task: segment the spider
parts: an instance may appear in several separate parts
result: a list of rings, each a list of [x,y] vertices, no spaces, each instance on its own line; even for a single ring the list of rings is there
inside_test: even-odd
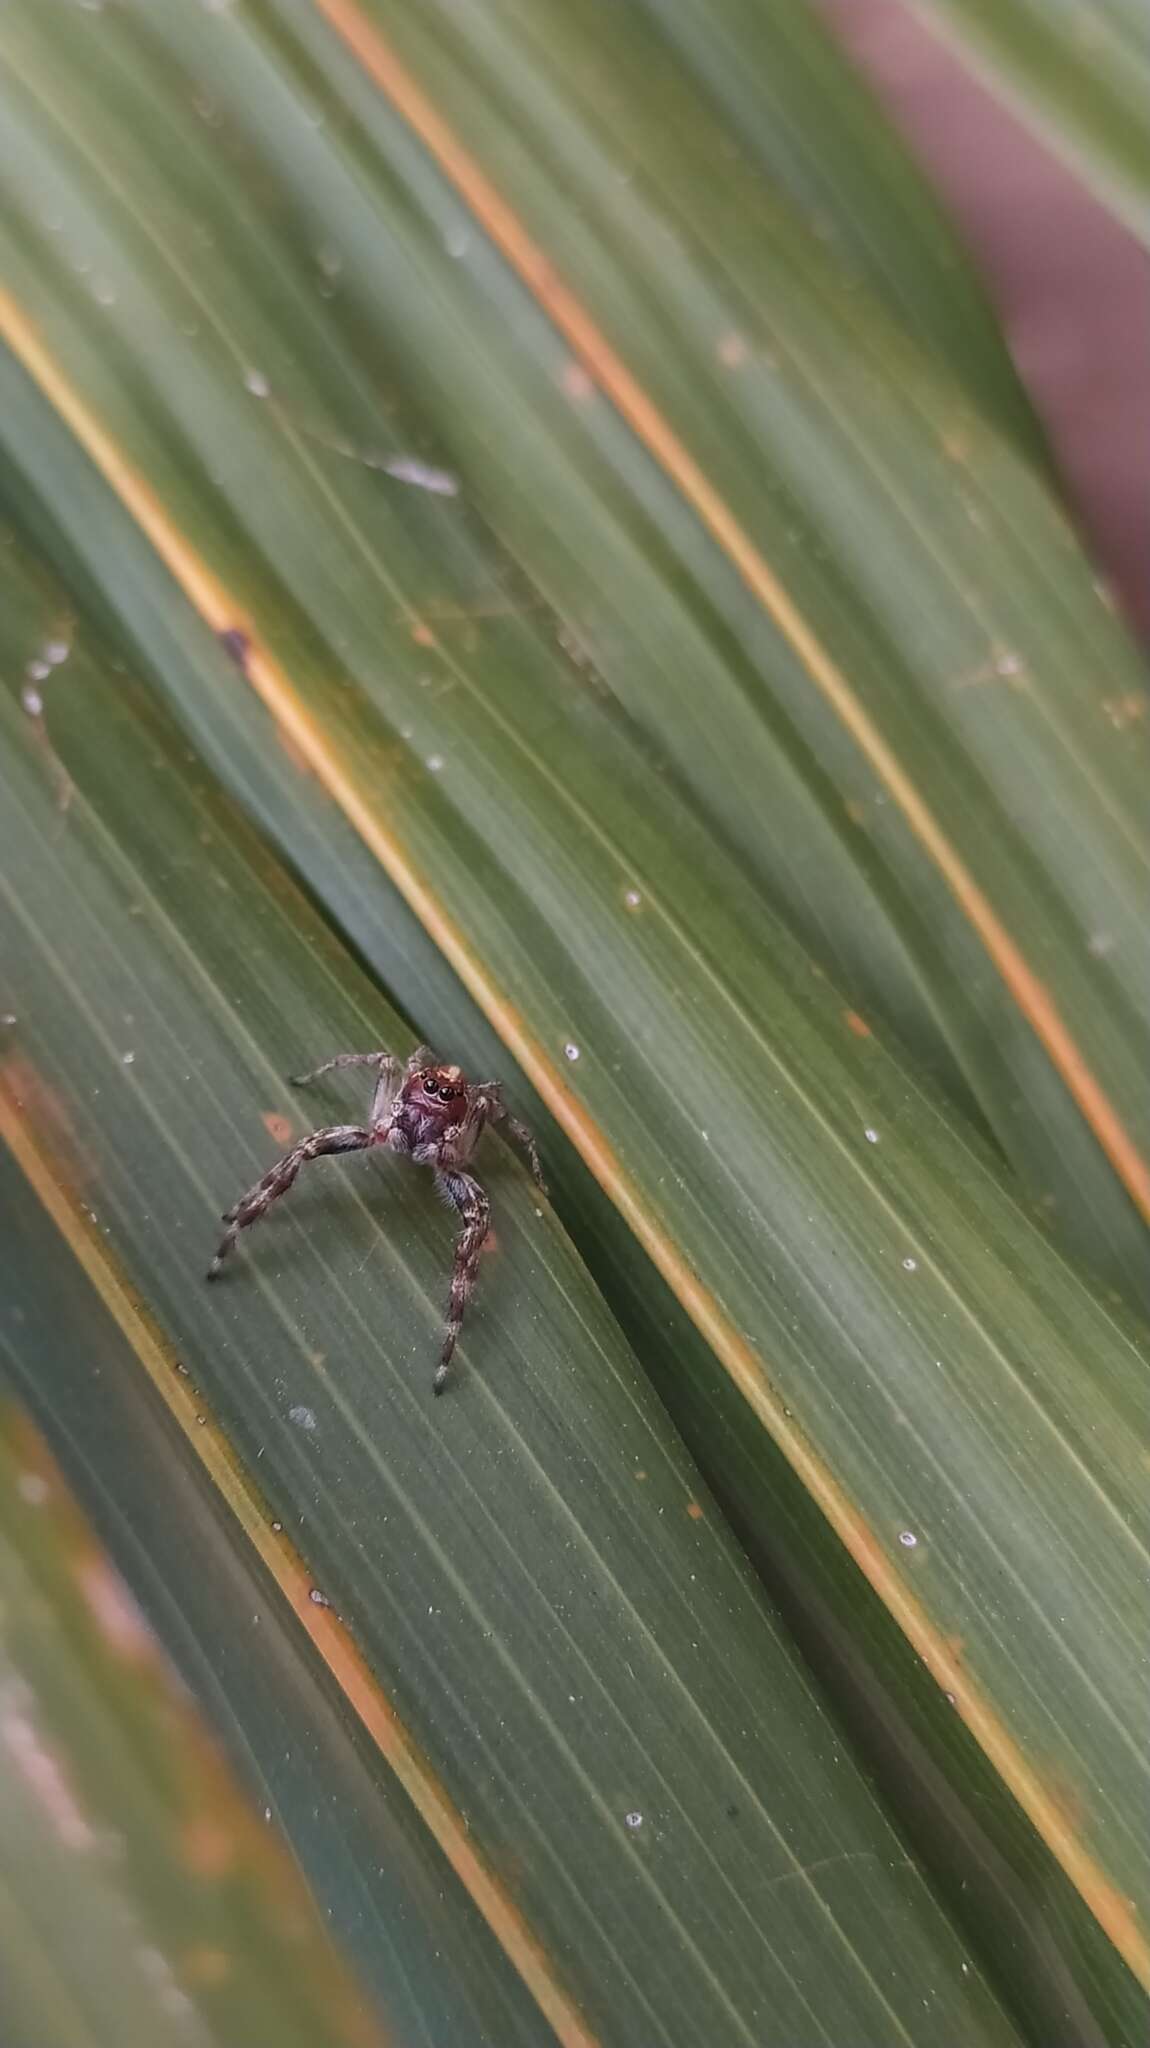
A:
[[[501,1121],[526,1154],[536,1184],[546,1192],[537,1150],[531,1132],[507,1111],[499,1082],[469,1083],[458,1066],[441,1064],[431,1049],[421,1045],[405,1062],[385,1051],[339,1054],[306,1075],[291,1077],[292,1086],[306,1086],[335,1069],[360,1066],[375,1068],[377,1077],[367,1120],[364,1125],[333,1125],[313,1131],[285,1154],[222,1218],[228,1226],[205,1277],[215,1281],[241,1230],[256,1222],[292,1186],[303,1163],[320,1156],[382,1146],[433,1168],[437,1190],[463,1219],[456,1245],[444,1340],[433,1383],[436,1396],[443,1392],[489,1225],[490,1203],[484,1188],[466,1169],[486,1123]]]

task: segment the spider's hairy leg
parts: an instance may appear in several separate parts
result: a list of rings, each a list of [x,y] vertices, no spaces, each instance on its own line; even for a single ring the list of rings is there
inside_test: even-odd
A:
[[[482,1098],[489,1121],[503,1123],[509,1136],[526,1155],[534,1181],[543,1194],[547,1192],[536,1142],[529,1128],[510,1113],[505,1104],[500,1082],[483,1083],[475,1092]]]
[[[481,1250],[488,1231],[490,1212],[489,1200],[480,1183],[471,1175],[448,1167],[436,1173],[436,1184],[439,1191],[461,1216],[463,1226],[456,1244],[448,1313],[442,1352],[433,1383],[434,1394],[441,1394],[446,1384],[451,1360],[459,1334],[466,1306],[475,1284]]]
[[[534,1181],[542,1193],[546,1194],[547,1190],[535,1139],[526,1125],[505,1111],[503,1120],[509,1135],[526,1155]]]
[[[313,1070],[288,1077],[290,1085],[298,1087],[308,1086],[333,1070],[359,1066],[370,1066],[393,1069],[397,1075],[401,1064],[396,1056],[386,1051],[344,1053],[334,1056]]]
[[[308,1073],[289,1077],[291,1086],[307,1086],[333,1070],[354,1067],[374,1067],[378,1070],[368,1120],[373,1125],[381,1120],[396,1094],[403,1064],[395,1054],[382,1050],[367,1053],[346,1053],[335,1056]]]
[[[290,1189],[302,1165],[311,1159],[327,1154],[347,1152],[368,1147],[373,1141],[370,1128],[347,1125],[329,1127],[312,1132],[276,1162],[223,1218],[228,1226],[205,1276],[210,1280],[217,1278],[224,1261],[242,1230],[259,1220],[273,1203]]]

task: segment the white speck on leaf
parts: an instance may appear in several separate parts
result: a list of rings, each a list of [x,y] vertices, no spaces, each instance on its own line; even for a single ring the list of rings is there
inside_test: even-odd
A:
[[[629,1830],[636,1831],[641,1828],[643,1821],[643,1817],[641,1813],[637,1811],[630,1811],[625,1816],[625,1824]]]
[[[289,1409],[289,1419],[298,1426],[305,1430],[310,1432],[315,1430],[317,1426],[316,1416],[310,1408],[302,1404],[298,1404]]]
[[[269,397],[271,388],[268,380],[264,374],[254,369],[250,369],[245,372],[244,381],[247,390],[253,395],[259,398]]]
[[[913,1272],[917,1270],[917,1260],[909,1256],[903,1259],[902,1264],[904,1269],[909,1272]]]
[[[871,1127],[866,1127],[864,1131],[864,1135],[868,1143],[875,1144],[879,1143],[879,1137],[877,1131]]]
[[[916,1535],[910,1530],[903,1530],[899,1532],[899,1541],[902,1546],[908,1548],[912,1548],[917,1547],[918,1539]]]
[[[578,1045],[572,1042],[567,1042],[564,1046],[564,1055],[569,1062],[575,1062],[579,1060],[580,1056],[580,1049]]]
[[[378,465],[384,472],[395,479],[439,495],[452,496],[459,495],[459,479],[447,470],[426,465],[414,458],[398,456],[384,459]]]

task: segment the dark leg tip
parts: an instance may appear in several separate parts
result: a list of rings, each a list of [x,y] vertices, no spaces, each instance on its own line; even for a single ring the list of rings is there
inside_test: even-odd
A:
[[[215,1282],[220,1276],[221,1269],[220,1264],[214,1260],[207,1270],[204,1277],[209,1282]]]

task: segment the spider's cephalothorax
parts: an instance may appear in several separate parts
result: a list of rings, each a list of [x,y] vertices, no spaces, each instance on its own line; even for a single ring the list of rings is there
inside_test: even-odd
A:
[[[302,1165],[312,1158],[382,1145],[433,1169],[438,1190],[460,1215],[462,1227],[457,1240],[444,1342],[434,1381],[435,1394],[443,1390],[467,1303],[475,1283],[480,1253],[488,1230],[490,1204],[482,1186],[466,1169],[485,1124],[500,1120],[526,1153],[537,1185],[544,1186],[536,1145],[529,1131],[507,1112],[498,1082],[469,1083],[458,1066],[441,1064],[427,1047],[419,1047],[404,1064],[387,1052],[340,1054],[309,1074],[293,1078],[293,1085],[306,1085],[334,1069],[355,1066],[374,1067],[377,1078],[368,1118],[363,1125],[333,1125],[312,1132],[283,1156],[223,1218],[228,1225],[206,1277],[215,1279],[242,1229],[257,1221],[292,1185]]]

